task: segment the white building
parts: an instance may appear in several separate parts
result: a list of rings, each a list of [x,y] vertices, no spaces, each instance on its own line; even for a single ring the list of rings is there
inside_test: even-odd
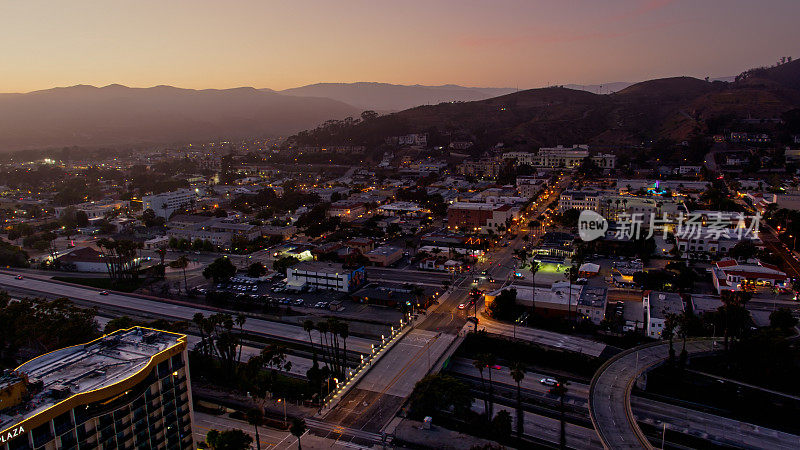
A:
[[[63,207],[56,207],[55,210],[56,216],[60,218],[68,211],[72,210],[76,211],[83,211],[87,216],[89,220],[103,218],[106,214],[115,210],[128,207],[130,202],[122,200],[112,200],[108,201],[89,202]]]
[[[366,275],[363,266],[354,270],[350,269],[346,269],[340,264],[335,264],[326,262],[312,261],[303,261],[291,267],[287,270],[287,287],[298,290],[304,287],[313,287],[317,289],[324,289],[333,290],[341,292],[351,292],[363,284],[366,279]]]
[[[186,189],[180,189],[175,191],[158,194],[142,196],[143,210],[151,209],[159,216],[168,219],[176,211],[186,208],[192,208],[197,199],[197,195],[194,190]]]
[[[681,314],[684,310],[684,301],[680,294],[655,291],[652,291],[643,297],[643,309],[645,324],[645,331],[648,337],[660,339],[665,326],[666,318],[669,314]]]
[[[521,165],[525,164],[533,167],[574,169],[580,166],[584,160],[589,156],[589,149],[587,145],[574,145],[570,148],[559,145],[555,147],[544,147],[539,149],[538,153],[518,152],[508,152],[503,154],[503,159],[515,159],[517,165]],[[612,154],[599,154],[591,157],[592,161],[599,167],[603,169],[613,169],[615,166],[616,156]]]

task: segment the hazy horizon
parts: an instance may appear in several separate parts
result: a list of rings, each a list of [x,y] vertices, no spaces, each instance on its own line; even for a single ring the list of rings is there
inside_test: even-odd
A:
[[[671,76],[720,77],[735,75],[747,68],[771,64],[783,56],[796,56],[800,47],[800,30],[793,22],[800,11],[800,2],[778,0],[756,3],[743,0],[693,2],[686,0],[615,1],[611,3],[577,0],[570,2],[536,2],[516,0],[489,2],[444,0],[435,2],[409,1],[401,4],[359,1],[334,4],[242,1],[234,5],[209,1],[112,3],[86,0],[61,4],[41,1],[4,3],[0,8],[0,36],[4,57],[0,62],[4,92],[17,93],[77,85],[148,87],[166,85],[190,89],[265,88],[279,90],[319,83],[376,82],[409,85],[527,88],[569,84],[590,85],[622,81],[634,82]]]

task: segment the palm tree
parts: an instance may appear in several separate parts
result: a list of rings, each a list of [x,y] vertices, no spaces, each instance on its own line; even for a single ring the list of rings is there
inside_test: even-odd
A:
[[[530,269],[532,277],[532,283],[533,287],[531,291],[532,295],[532,316],[535,312],[535,279],[536,273],[540,270],[540,266],[539,262],[535,260],[531,260],[531,267]]]
[[[207,354],[206,349],[207,344],[205,334],[206,324],[206,320],[203,314],[198,312],[199,313],[194,314],[192,321],[197,327],[201,335],[201,339],[200,344],[201,353],[205,355]]]
[[[255,438],[257,446],[257,450],[260,450],[260,438],[259,436],[258,425],[262,423],[263,419],[263,411],[259,408],[253,408],[247,411],[247,422],[254,426],[255,434]]]
[[[343,345],[343,356],[342,360],[343,366],[343,372],[347,372],[347,353],[346,340],[349,336],[349,326],[347,322],[343,322],[339,324],[337,332],[342,339]]]
[[[246,316],[242,313],[238,313],[235,319],[236,324],[239,328],[239,349],[237,359],[237,365],[241,363],[242,346],[243,334],[243,326],[246,321]]]
[[[312,354],[314,355],[314,359],[316,359],[316,348],[313,341],[311,333],[315,328],[314,322],[313,321],[309,319],[310,320],[305,320],[303,323],[303,327],[306,332],[307,332],[309,337],[309,341],[312,347]]]
[[[559,397],[560,423],[560,448],[565,450],[566,446],[565,416],[564,398],[568,391],[567,384],[569,383],[562,377],[556,377],[557,383],[551,390],[551,392]]]
[[[487,416],[487,421],[492,417],[488,415],[489,413],[488,401],[487,397],[485,381],[483,374],[483,371],[487,364],[483,357],[485,355],[481,354],[473,362],[473,366],[478,370],[480,375],[481,381],[482,390],[484,394],[484,410]]]
[[[572,317],[571,300],[572,286],[573,282],[577,279],[577,277],[579,270],[578,266],[572,265],[566,271],[567,278],[569,285],[568,309],[568,319],[570,322]]]
[[[174,261],[170,263],[170,267],[174,268],[178,268],[182,269],[183,273],[184,281],[184,289],[185,293],[188,293],[188,284],[186,274],[186,269],[189,264],[189,259],[184,255],[182,255]]]
[[[329,367],[329,369],[333,370],[331,358],[330,360],[328,353],[327,341],[328,323],[324,321],[320,321],[316,326],[319,335],[320,341],[320,346],[324,363]]]
[[[524,429],[524,420],[521,395],[521,381],[525,378],[526,369],[525,365],[517,360],[510,367],[510,374],[516,383],[517,385],[517,431],[518,439],[522,437]]]
[[[301,444],[300,439],[307,429],[306,423],[305,423],[304,419],[294,418],[290,427],[291,434],[298,438],[298,450],[301,450]]]
[[[488,391],[489,403],[489,411],[490,413],[488,417],[494,417],[493,410],[494,412],[493,395],[493,391],[492,370],[496,363],[496,359],[495,355],[491,353],[484,354],[484,358],[487,364],[488,374],[488,383],[489,387]]]

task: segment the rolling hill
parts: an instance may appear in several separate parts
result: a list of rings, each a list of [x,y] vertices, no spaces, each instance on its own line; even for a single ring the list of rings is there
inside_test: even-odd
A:
[[[98,87],[79,85],[20,94],[0,94],[0,151],[57,146],[91,146],[188,141],[194,142],[207,139],[264,136],[284,136],[305,128],[312,127],[329,119],[357,115],[361,110],[329,98],[295,97],[248,88],[217,90],[194,90],[163,86],[148,88],[131,88],[120,85]]]
[[[469,139],[477,143],[476,148],[485,149],[499,142],[526,148],[560,144],[565,145],[583,143],[608,147],[638,145],[648,140],[667,138],[679,141],[687,139],[696,131],[705,131],[707,121],[724,116],[731,118],[774,118],[786,111],[800,106],[800,61],[796,61],[776,67],[760,70],[734,82],[706,81],[688,77],[665,78],[637,83],[613,93],[600,95],[585,91],[558,87],[527,90],[479,101],[416,107],[350,126],[335,124],[301,133],[296,136],[297,142],[313,145],[328,145],[342,142],[378,145],[388,136],[427,131],[439,145],[454,138]]]
[[[486,88],[466,87],[455,85],[429,86],[417,85],[399,85],[383,83],[365,82],[356,83],[320,83],[279,91],[281,94],[304,97],[321,97],[333,99],[354,106],[362,110],[372,110],[385,112],[398,111],[422,105],[438,104],[443,102],[468,101],[481,100],[517,91],[510,88]]]

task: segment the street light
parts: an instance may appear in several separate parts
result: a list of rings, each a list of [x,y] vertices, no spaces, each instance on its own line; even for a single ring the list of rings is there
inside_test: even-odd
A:
[[[284,415],[284,423],[288,422],[287,421],[286,402],[285,398],[283,399],[277,399],[278,403],[283,403]]]

